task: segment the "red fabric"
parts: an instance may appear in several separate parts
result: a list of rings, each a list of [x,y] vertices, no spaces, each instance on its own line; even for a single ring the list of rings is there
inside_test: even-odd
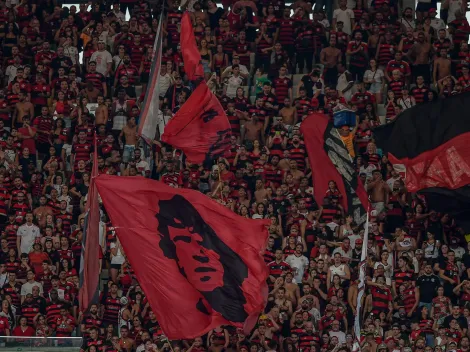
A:
[[[204,71],[201,62],[201,57],[199,51],[197,47],[189,12],[185,12],[182,18],[181,25],[180,45],[184,63],[184,69],[186,74],[191,81],[205,78],[204,77]]]
[[[169,122],[166,127],[162,136],[162,141],[182,150],[186,155],[189,162],[197,164],[201,163],[209,159],[214,159],[220,156],[225,156],[230,144],[230,135],[231,129],[229,121],[217,97],[211,93],[205,82],[201,82],[182,107]]]
[[[249,330],[255,325],[258,316],[265,306],[268,292],[266,282],[268,272],[262,256],[268,236],[267,227],[270,221],[245,219],[199,192],[172,188],[160,182],[140,177],[122,177],[101,175],[95,179],[98,190],[132,267],[166,336],[171,340],[196,338],[219,326],[229,324]]]
[[[36,144],[35,140],[31,135],[28,128],[24,127],[18,128],[18,132],[23,136],[29,138],[25,138],[22,140],[21,149],[28,148],[31,155],[35,155],[36,153]],[[31,130],[35,132],[37,131],[37,129],[31,126]]]
[[[96,187],[95,179],[98,175],[97,146],[97,139],[95,134],[94,142],[93,165],[91,176],[91,181],[88,194],[86,207],[88,212],[84,237],[85,245],[85,249],[84,258],[81,287],[79,295],[80,302],[80,310],[85,311],[91,302],[97,290],[99,277],[99,254],[100,250],[99,237],[99,229],[100,215],[98,195]]]
[[[327,194],[329,181],[335,181],[339,191],[343,195],[347,196],[340,198],[341,204],[346,212],[348,209],[348,199],[351,194],[351,189],[350,185],[345,185],[343,178],[336,168],[328,155],[325,151],[325,142],[324,135],[329,123],[329,116],[324,114],[311,114],[301,125],[301,131],[304,136],[304,140],[311,168],[314,187],[314,196],[316,201],[319,205],[323,204],[323,200]],[[361,202],[364,209],[368,209],[368,196],[361,182],[357,178],[357,186],[354,190]]]
[[[12,334],[12,336],[23,337],[28,337],[35,336],[35,330],[32,328],[28,326],[25,330],[24,332],[19,325],[17,327],[13,329]]]
[[[405,166],[406,170],[406,187],[409,192],[416,192],[424,188],[439,187],[450,189],[456,189],[470,184],[470,167],[467,161],[470,157],[470,143],[469,145],[470,132],[463,133],[434,149],[421,153],[417,157],[410,159],[409,158],[399,159],[389,153],[389,159],[392,164],[401,164]]]

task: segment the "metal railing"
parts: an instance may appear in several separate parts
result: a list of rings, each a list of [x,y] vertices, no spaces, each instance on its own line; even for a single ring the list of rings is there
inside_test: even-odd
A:
[[[72,352],[79,351],[82,344],[82,337],[26,337],[4,336],[0,336],[0,352],[18,352],[22,351],[41,352]]]

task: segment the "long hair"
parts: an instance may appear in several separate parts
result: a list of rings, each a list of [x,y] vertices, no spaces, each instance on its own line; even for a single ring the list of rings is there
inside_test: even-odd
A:
[[[190,202],[180,195],[175,195],[169,200],[163,200],[159,201],[160,212],[155,216],[158,220],[158,232],[161,237],[159,245],[162,250],[165,257],[175,260],[182,275],[187,278],[188,273],[184,273],[184,269],[180,264],[181,258],[178,258],[175,244],[170,237],[170,227],[182,229],[188,229],[189,235],[198,234],[203,240],[196,242],[201,246],[218,254],[224,271],[223,276],[223,286],[215,288],[213,291],[199,291],[214,310],[222,314],[225,319],[234,322],[244,322],[248,316],[243,306],[246,302],[241,286],[243,282],[248,276],[248,268],[239,255],[235,252],[223,242],[212,228],[208,225]],[[204,313],[210,314],[200,299],[197,308]]]

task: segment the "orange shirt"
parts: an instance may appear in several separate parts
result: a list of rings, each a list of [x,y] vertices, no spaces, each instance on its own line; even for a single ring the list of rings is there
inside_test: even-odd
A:
[[[354,142],[353,144],[354,138],[354,137],[352,133],[351,133],[347,136],[341,136],[341,138],[347,149],[350,156],[354,158],[355,157],[354,146]]]

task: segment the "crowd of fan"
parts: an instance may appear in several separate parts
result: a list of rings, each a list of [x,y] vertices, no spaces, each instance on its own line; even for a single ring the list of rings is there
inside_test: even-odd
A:
[[[464,234],[449,214],[438,213],[426,207],[426,199],[407,192],[402,178],[374,143],[373,127],[393,120],[397,114],[413,106],[470,90],[467,8],[465,0],[443,0],[438,18],[436,0],[399,1],[412,6],[399,8],[396,0],[316,0],[315,4],[301,0],[288,5],[282,0],[199,2],[191,0],[181,6],[169,0],[164,6],[163,63],[158,81],[161,107],[158,131],[151,151],[146,150],[136,132],[150,71],[161,3],[127,0],[113,2],[100,1],[68,8],[53,1],[1,1],[0,6],[1,69],[0,112],[0,286],[1,290],[0,335],[22,337],[57,337],[84,336],[82,351],[219,351],[350,352],[353,348],[353,321],[356,314],[358,269],[363,245],[368,248],[366,288],[361,308],[361,349],[368,352],[453,351],[469,352],[470,255]],[[193,341],[167,341],[135,277],[111,223],[103,215],[101,267],[109,279],[101,291],[99,303],[82,313],[78,307],[79,275],[86,196],[88,191],[93,153],[98,153],[99,173],[150,177],[176,187],[192,188],[207,194],[244,217],[271,219],[269,242],[264,257],[269,270],[269,293],[267,309],[250,335],[230,327],[220,327]],[[209,169],[187,163],[182,153],[158,141],[166,123],[191,94],[191,83],[185,80],[179,37],[183,10],[190,11],[206,80],[225,108],[232,128],[230,156],[220,159]],[[322,202],[314,202],[311,180],[311,171],[299,125],[310,112],[332,113],[346,107],[357,113],[357,125],[341,127],[340,134],[369,193],[373,208],[368,241],[363,243],[364,230],[341,206],[343,196],[332,181]],[[95,133],[98,141],[97,151],[93,146]]]

